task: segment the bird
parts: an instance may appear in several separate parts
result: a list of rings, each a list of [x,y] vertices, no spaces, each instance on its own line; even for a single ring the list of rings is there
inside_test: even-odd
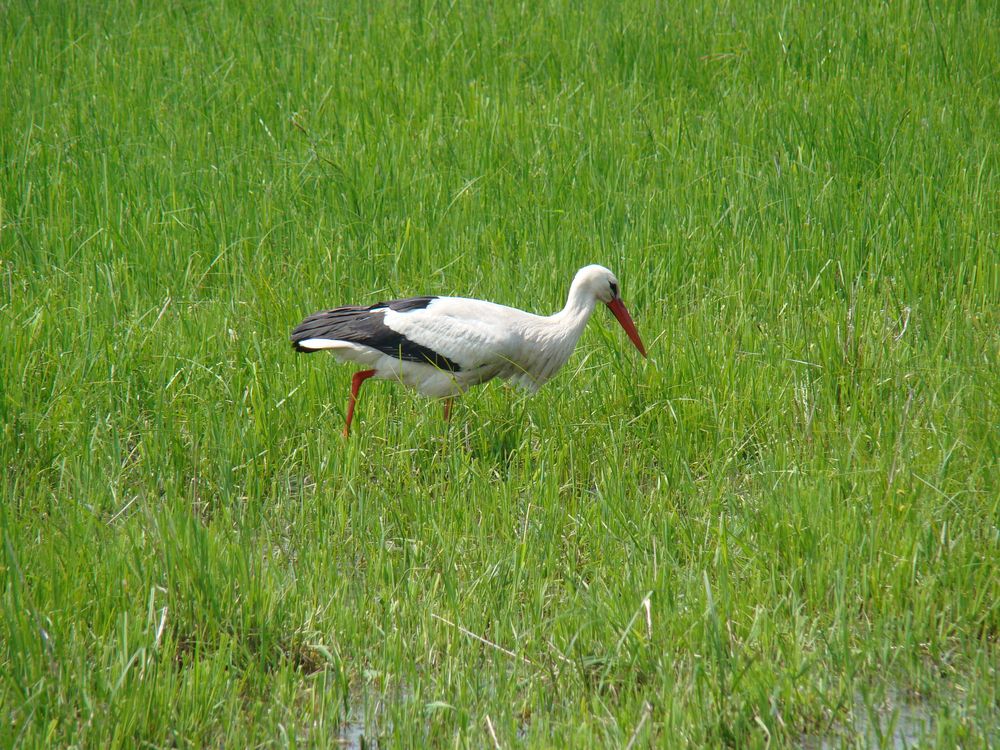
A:
[[[546,317],[487,301],[460,297],[419,296],[362,306],[348,306],[319,311],[305,318],[291,333],[292,348],[301,353],[330,352],[340,362],[350,362],[365,368],[353,374],[343,433],[348,438],[361,384],[369,378],[394,380],[429,397],[444,400],[444,419],[450,419],[453,398],[470,388],[496,378],[511,381],[532,393],[537,392],[569,359],[582,332],[598,302],[605,303],[643,357],[647,354],[635,325],[620,296],[619,281],[609,269],[599,265],[586,265],[574,275],[564,309]]]

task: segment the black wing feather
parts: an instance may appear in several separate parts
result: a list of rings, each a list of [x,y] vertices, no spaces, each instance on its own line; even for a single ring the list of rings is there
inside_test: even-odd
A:
[[[385,325],[383,315],[379,311],[390,310],[402,312],[426,308],[436,297],[424,296],[378,303],[370,306],[348,306],[318,312],[309,316],[291,332],[291,342],[297,351],[308,353],[319,351],[302,347],[300,341],[315,338],[332,339],[360,344],[405,361],[428,363],[446,371],[457,372],[462,368],[457,363],[431,349],[418,344]]]

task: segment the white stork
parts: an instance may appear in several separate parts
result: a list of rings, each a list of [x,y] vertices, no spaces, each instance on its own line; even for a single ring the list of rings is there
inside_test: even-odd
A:
[[[422,296],[363,306],[349,306],[318,312],[306,318],[290,335],[295,350],[302,352],[330,351],[339,361],[351,361],[366,368],[353,375],[343,435],[348,437],[360,386],[369,377],[396,380],[427,396],[445,399],[445,420],[449,418],[453,397],[474,386],[495,378],[510,379],[533,394],[567,362],[598,300],[606,304],[642,355],[647,355],[634,323],[620,298],[618,281],[611,271],[599,265],[589,265],[576,272],[564,309],[550,316],[541,316],[486,301],[465,298]]]

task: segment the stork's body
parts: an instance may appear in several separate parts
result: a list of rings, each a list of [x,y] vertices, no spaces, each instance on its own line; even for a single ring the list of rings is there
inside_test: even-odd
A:
[[[299,352],[329,351],[340,361],[351,361],[368,369],[355,374],[344,434],[348,434],[358,387],[368,377],[396,380],[427,396],[448,399],[493,378],[509,379],[533,393],[549,380],[568,360],[598,301],[607,303],[641,353],[646,354],[633,323],[618,295],[618,284],[612,273],[601,266],[586,266],[575,276],[565,308],[552,316],[542,316],[485,301],[451,297],[415,297],[363,307],[343,307],[311,314],[292,333],[292,342]]]

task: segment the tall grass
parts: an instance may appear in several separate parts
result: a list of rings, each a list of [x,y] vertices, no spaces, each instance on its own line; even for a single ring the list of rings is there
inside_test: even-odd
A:
[[[363,737],[381,746],[488,745],[516,746],[790,746],[827,737],[865,745],[850,716],[860,694],[871,707],[902,694],[928,717],[924,741],[942,746],[1000,743],[996,670],[1000,624],[1000,370],[1000,164],[1000,14],[992,3],[526,3],[77,3],[0,3],[0,536],[0,744],[7,746],[323,745]],[[436,407],[389,383],[366,384],[352,441],[339,437],[351,369],[289,351],[288,329],[317,308],[416,293],[469,294],[548,313],[561,306],[573,271],[593,261],[615,269],[652,355],[640,362],[607,317],[596,316],[566,371],[532,400],[495,384],[467,395],[446,428]]]

